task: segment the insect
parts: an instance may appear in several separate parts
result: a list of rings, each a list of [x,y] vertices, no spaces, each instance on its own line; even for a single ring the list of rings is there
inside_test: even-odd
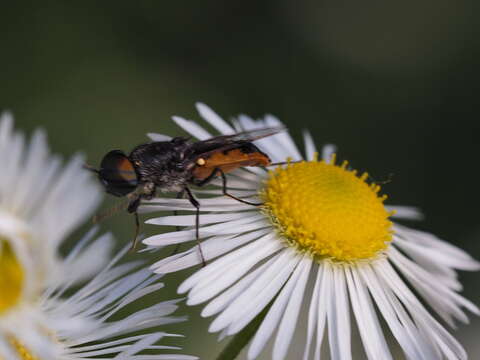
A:
[[[196,229],[196,238],[203,263],[205,263],[203,254],[200,245],[199,225],[200,205],[190,189],[190,185],[201,187],[209,183],[217,176],[221,176],[223,194],[243,203],[258,206],[263,204],[250,202],[228,193],[226,173],[245,166],[259,166],[266,167],[272,165],[270,158],[251,142],[272,135],[284,130],[283,128],[265,128],[261,129],[214,137],[206,140],[194,142],[187,138],[177,136],[169,141],[159,141],[142,144],[136,147],[127,155],[119,150],[112,150],[104,156],[98,170],[87,166],[88,169],[97,173],[100,180],[104,185],[106,192],[118,197],[127,197],[128,201],[127,210],[135,216],[136,229],[131,249],[135,248],[140,227],[137,210],[142,199],[151,200],[158,192],[172,192],[177,193],[177,198],[187,197],[190,202],[196,209],[195,225]]]

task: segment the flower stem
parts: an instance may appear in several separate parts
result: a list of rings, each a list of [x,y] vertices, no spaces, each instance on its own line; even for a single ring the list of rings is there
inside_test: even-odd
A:
[[[265,317],[271,305],[271,303],[260,313],[240,332],[233,337],[233,338],[219,355],[216,360],[234,360],[239,354],[246,345],[247,345],[254,335]]]

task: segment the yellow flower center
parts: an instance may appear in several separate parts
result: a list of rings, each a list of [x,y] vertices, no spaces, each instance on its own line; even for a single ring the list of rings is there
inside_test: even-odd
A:
[[[290,163],[285,167],[278,167],[269,173],[269,177],[261,194],[265,204],[264,209],[289,244],[302,251],[307,251],[318,259],[330,259],[334,261],[349,262],[357,260],[374,258],[387,247],[392,238],[391,223],[388,219],[391,214],[385,208],[383,202],[387,196],[379,196],[380,185],[366,183],[368,173],[358,177],[356,171],[347,170],[347,161],[340,166],[335,165],[335,156],[330,163],[319,161]]]
[[[16,305],[21,297],[22,293],[24,278],[24,274],[23,269],[8,241],[4,239],[0,238],[0,311],[0,315],[12,307]]]
[[[38,358],[31,353],[22,343],[15,338],[14,337],[10,337],[9,339],[10,343],[15,349],[21,360],[39,360],[39,358]]]

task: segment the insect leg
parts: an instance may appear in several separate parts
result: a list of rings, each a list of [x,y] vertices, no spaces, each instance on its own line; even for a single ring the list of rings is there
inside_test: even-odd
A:
[[[137,210],[139,205],[140,205],[140,198],[138,195],[137,197],[132,199],[127,209],[129,213],[133,213],[134,214],[135,222],[135,232],[130,251],[134,251],[136,247],[137,243],[137,239],[139,234],[140,229],[140,225],[139,218]]]
[[[181,245],[182,244],[177,244],[172,252],[169,256],[171,256],[175,255],[178,251]],[[177,192],[176,199],[180,199],[184,197],[185,192],[183,191],[182,191],[178,193]],[[177,210],[173,210],[173,215],[176,216],[178,215],[178,211]],[[181,227],[177,225],[176,227],[176,231],[180,231],[181,229]]]
[[[185,192],[184,191],[182,191],[178,193],[177,192],[176,199],[182,199],[184,196]],[[173,210],[173,215],[176,216],[178,215],[178,211],[177,210]],[[176,226],[176,231],[180,231],[181,230],[180,226]]]
[[[200,207],[200,203],[196,200],[191,191],[187,186],[185,186],[185,190],[187,194],[188,198],[191,203],[196,209],[195,227],[196,231],[196,237],[197,243],[201,257],[203,266],[207,265],[206,264],[200,242],[199,227]]]
[[[242,203],[254,206],[261,206],[264,204],[262,203],[255,203],[244,200],[233,195],[228,193],[227,190],[227,179],[225,174],[220,168],[216,168],[213,172],[220,172],[222,179],[222,190],[224,195]]]
[[[134,251],[136,248],[137,243],[138,241],[138,237],[140,229],[140,225],[138,213],[137,211],[134,212],[135,224],[135,232],[130,251]]]
[[[201,187],[207,184],[217,176],[218,170],[221,170],[218,168],[214,168],[212,172],[204,179],[200,181],[193,183],[197,186]]]

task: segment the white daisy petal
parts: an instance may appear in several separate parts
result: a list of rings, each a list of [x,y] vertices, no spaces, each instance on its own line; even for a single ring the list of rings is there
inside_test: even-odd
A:
[[[286,132],[281,132],[275,135],[277,136],[271,138],[282,144],[282,146],[285,152],[288,152],[288,154],[294,161],[301,160],[302,157],[298,149],[290,135]],[[283,127],[283,125],[275,116],[271,115],[266,115],[264,120],[267,126],[274,127]],[[284,157],[285,158],[288,156]]]
[[[306,160],[311,161],[314,159],[314,156],[317,152],[317,150],[310,132],[309,132],[305,130],[303,133],[304,140],[305,144],[305,151],[306,157],[305,155]]]
[[[296,261],[289,264],[290,266],[295,265],[295,269],[273,303],[266,316],[253,339],[248,352],[248,359],[255,359],[263,349],[275,330],[276,330],[291,296],[297,282],[305,266],[297,266],[298,261],[303,261],[305,264],[305,260],[291,253],[289,255],[287,250],[285,254],[289,256],[294,256]]]
[[[239,178],[243,181],[251,183],[251,188],[254,193],[258,193],[257,188],[263,181],[267,174],[267,173],[264,169],[255,167],[246,167],[246,168],[234,170],[228,175],[231,177],[235,177]],[[227,183],[230,190],[230,182]]]
[[[271,252],[276,250],[279,248],[272,240],[272,235],[269,234],[262,237],[256,241],[230,253],[201,269],[183,282],[179,287],[178,291],[180,294],[188,291],[194,287],[201,279],[216,273],[221,268],[253,253],[257,256],[259,256],[257,252],[263,251],[260,256],[268,256]],[[266,246],[268,251],[265,253]]]
[[[195,215],[176,215],[174,216],[165,216],[157,218],[152,218],[146,221],[145,224],[158,225],[181,226],[192,226],[195,222]],[[208,214],[202,215],[199,219],[199,224],[202,225],[218,223],[226,221],[234,220],[239,219],[244,217],[247,218],[255,217],[256,214],[251,212],[245,212],[238,214],[234,213],[216,214]]]
[[[332,157],[335,152],[336,154],[337,149],[335,145],[331,144],[327,144],[323,146],[322,151],[322,155],[321,157],[325,162],[330,163],[331,163]]]
[[[175,117],[172,117],[173,121],[180,127],[190,134],[195,137],[199,140],[203,140],[213,137],[208,132],[199,126],[194,122],[177,116],[173,116]]]
[[[285,358],[289,346],[291,342],[296,325],[305,290],[306,285],[309,278],[312,262],[309,257],[304,257],[298,267],[301,272],[293,290],[293,294],[299,294],[299,295],[290,297],[278,330],[278,334],[275,341],[273,352],[273,359],[281,359]]]
[[[171,205],[173,206],[163,205],[145,205],[140,207],[138,213],[143,214],[160,211],[168,211],[170,212],[175,210],[180,211],[187,211],[196,212],[196,210],[193,206]],[[217,205],[201,206],[201,211],[216,212],[243,211],[248,210],[252,210],[251,205],[243,204],[239,203],[239,205],[223,205],[219,204]]]
[[[466,353],[462,347],[426,310],[418,300],[401,280],[397,273],[393,269],[389,263],[385,262],[380,266],[374,269],[379,277],[383,277],[385,282],[391,283],[393,285],[391,289],[397,297],[407,308],[410,314],[418,325],[423,327],[423,336],[434,338],[439,346],[443,349],[448,349],[460,359],[466,359]]]
[[[215,332],[229,326],[228,332],[230,335],[239,331],[251,321],[270,301],[278,292],[285,282],[290,274],[294,266],[296,266],[298,259],[293,255],[287,251],[283,251],[281,254],[277,255],[275,262],[267,269],[228,307],[213,321],[209,329],[210,332]]]
[[[160,142],[165,141],[169,141],[173,138],[167,135],[155,133],[147,133],[147,136],[153,141],[158,141]]]
[[[320,268],[321,268],[321,275],[320,286],[318,289],[318,306],[317,329],[317,341],[316,341],[314,357],[316,359],[320,359],[321,350],[327,317],[328,305],[329,299],[333,296],[331,283],[333,280],[331,274],[325,268],[325,264],[322,264]]]
[[[196,103],[196,107],[199,114],[215,128],[222,134],[229,135],[235,133],[234,129],[227,123],[216,113],[212,109],[206,105],[202,103]]]
[[[197,287],[193,288],[189,295],[188,305],[195,305],[201,303],[210,299],[228,287],[249,271],[253,266],[265,257],[272,253],[273,249],[277,249],[273,242],[270,248],[266,247],[265,251],[255,256],[248,259],[248,261],[243,261],[228,268],[230,276],[223,276],[210,284],[205,286],[200,283]]]
[[[385,206],[386,210],[390,212],[392,211],[394,212],[392,216],[392,218],[404,219],[409,220],[422,220],[424,219],[424,215],[419,208],[407,206],[403,206],[394,205],[390,206]]]
[[[318,308],[320,285],[321,278],[323,271],[323,267],[318,267],[316,277],[315,284],[313,290],[309,308],[308,313],[308,320],[307,339],[303,359],[306,360],[310,358],[310,351],[316,329],[317,324],[318,320]]]
[[[378,283],[377,279],[372,271],[369,267],[365,266],[366,267],[359,267],[358,270],[363,282],[367,285],[368,289],[394,336],[409,359],[424,359],[423,348],[419,343],[420,337],[417,331],[413,334],[409,331],[408,320],[403,323],[402,319],[397,312],[398,308],[395,308],[388,299],[382,286]]]
[[[197,294],[202,294],[202,289],[214,282],[219,282],[219,287],[220,291],[227,287],[229,282],[236,278],[240,277],[259,262],[275,253],[280,247],[274,241],[269,241],[264,248],[263,248],[254,256],[247,257],[244,255],[241,257],[236,256],[236,260],[231,266],[233,270],[237,270],[237,272],[233,271],[230,272],[231,276],[221,277],[226,279],[222,282],[219,281],[220,276],[216,273],[202,279],[191,291],[189,295],[190,297],[188,303],[195,301],[199,295]],[[236,250],[231,254],[238,255],[241,250]]]
[[[328,307],[327,316],[329,335],[329,339],[331,358],[334,359],[351,359],[350,334],[349,309],[346,291],[344,270],[336,266],[331,266],[327,263],[324,270],[326,272],[326,276],[331,276],[333,279],[333,296],[328,299]]]
[[[227,180],[228,189],[238,189],[247,190],[257,189],[261,179],[260,177],[264,176],[265,172],[263,169],[251,167],[250,166],[249,171],[255,173],[257,176],[257,181],[250,181],[243,176],[243,178],[240,178],[232,176],[227,176],[228,182]],[[222,187],[222,182],[219,178],[211,182],[210,184],[215,186]],[[234,173],[238,175],[238,172]]]
[[[439,264],[452,268],[474,271],[480,269],[480,262],[477,261],[465,252],[460,249],[437,238],[431,234],[407,228],[407,227],[396,224],[395,227],[397,234],[405,240],[411,242],[413,246],[417,246],[419,249],[423,247],[423,251],[427,251],[433,253]]]
[[[4,146],[4,145],[9,143],[11,140],[13,128],[13,124],[14,122],[12,113],[8,111],[7,111],[0,113],[0,146]]]
[[[199,229],[200,238],[210,236],[216,234],[221,235],[230,234],[234,234],[236,233],[235,229],[240,229],[245,232],[262,228],[268,226],[268,223],[264,219],[260,219],[253,217],[246,217],[241,220],[233,221],[229,227],[223,224],[204,226]],[[178,231],[173,234],[166,233],[152,236],[143,240],[143,243],[147,245],[158,246],[163,246],[196,240],[196,230],[188,230]],[[235,228],[231,228],[232,224]]]
[[[268,233],[268,229],[262,229],[260,230],[251,232],[244,235],[236,236],[216,236],[202,242],[200,246],[205,257],[205,261],[209,261],[234,249],[251,241],[259,238]],[[199,255],[199,251],[196,246],[183,253],[170,257],[162,259],[151,266],[152,270],[157,273],[168,273],[191,267],[202,263],[202,259]]]
[[[235,284],[218,296],[210,301],[208,305],[206,305],[201,314],[205,317],[211,316],[221,311],[227,307],[232,302],[247,288],[258,278],[258,276],[276,260],[276,257],[272,257],[253,271],[249,273]]]
[[[289,275],[290,267],[283,267],[275,277],[262,291],[262,295],[256,297],[256,301],[252,304],[247,304],[250,306],[242,311],[247,314],[244,318],[243,316],[236,319],[235,323],[230,325],[227,333],[230,335],[234,334],[238,332],[246,326],[261,312],[271,299],[273,299],[278,292],[278,291],[287,279]],[[284,260],[279,258],[277,260],[279,261]]]
[[[361,338],[368,357],[369,359],[374,360],[392,359],[392,357],[387,344],[369,295],[367,289],[355,269],[346,268],[346,276],[350,298],[352,304],[353,312],[356,318]]]
[[[423,297],[450,326],[455,327],[454,323],[451,317],[452,316],[465,323],[468,323],[468,317],[460,308],[460,306],[466,307],[469,311],[480,315],[479,309],[473,304],[459,295],[441,282],[431,282],[431,274],[426,271],[405,257],[395,249],[391,248],[391,258],[393,263],[399,268],[401,268],[402,273]]]

